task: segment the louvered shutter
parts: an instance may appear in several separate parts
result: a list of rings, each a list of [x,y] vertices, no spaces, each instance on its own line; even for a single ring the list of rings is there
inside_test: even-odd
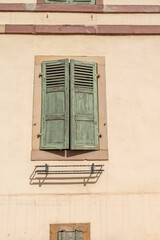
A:
[[[73,150],[99,150],[98,123],[98,107],[97,84],[97,68],[96,63],[80,62],[81,61],[71,60],[70,63],[70,98],[71,96],[70,103],[70,118],[71,124],[70,122],[71,131],[70,148]]]
[[[63,59],[65,60],[51,61],[42,63],[42,106],[41,129],[41,134],[40,149],[51,149],[49,150],[58,149],[69,149],[69,63],[68,59]]]

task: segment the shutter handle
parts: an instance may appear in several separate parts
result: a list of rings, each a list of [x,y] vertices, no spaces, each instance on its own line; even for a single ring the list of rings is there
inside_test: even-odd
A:
[[[100,132],[98,135],[101,139],[102,135]]]

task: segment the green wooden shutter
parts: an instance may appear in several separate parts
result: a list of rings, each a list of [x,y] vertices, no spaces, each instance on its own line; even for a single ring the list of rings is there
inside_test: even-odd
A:
[[[70,148],[73,150],[98,150],[99,148],[98,123],[98,107],[97,84],[97,68],[96,63],[82,62],[74,60],[71,60],[70,63],[70,109],[70,125],[71,131]]]
[[[67,58],[62,60],[45,62],[42,63],[42,97],[41,130],[41,134],[40,149],[51,149],[49,150],[58,149],[69,149],[69,62]]]

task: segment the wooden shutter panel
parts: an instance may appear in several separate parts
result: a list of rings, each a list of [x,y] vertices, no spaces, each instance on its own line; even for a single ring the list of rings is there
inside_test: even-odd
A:
[[[69,62],[67,58],[62,60],[45,62],[42,63],[42,106],[41,129],[41,134],[40,149],[69,149]]]
[[[98,122],[98,107],[97,84],[97,68],[96,63],[80,62],[81,61],[71,60],[70,63],[70,98],[71,96],[70,103],[70,121],[71,121],[70,125],[71,131],[70,129],[71,134],[70,147],[73,150],[99,150]]]

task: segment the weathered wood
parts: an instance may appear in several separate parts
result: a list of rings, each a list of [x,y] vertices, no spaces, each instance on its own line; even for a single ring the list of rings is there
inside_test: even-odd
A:
[[[96,63],[87,62],[79,61],[71,59],[70,64],[70,95],[71,101],[70,110],[71,116],[70,114],[71,130],[71,150],[99,150],[99,144],[98,129],[99,131],[98,122],[98,113],[97,90],[97,67]]]
[[[42,62],[42,101],[41,130],[41,134],[40,149],[52,150],[55,149],[69,149],[69,64],[68,59],[62,59],[64,60]],[[62,80],[59,82],[60,78]],[[57,75],[59,76],[57,79]]]

